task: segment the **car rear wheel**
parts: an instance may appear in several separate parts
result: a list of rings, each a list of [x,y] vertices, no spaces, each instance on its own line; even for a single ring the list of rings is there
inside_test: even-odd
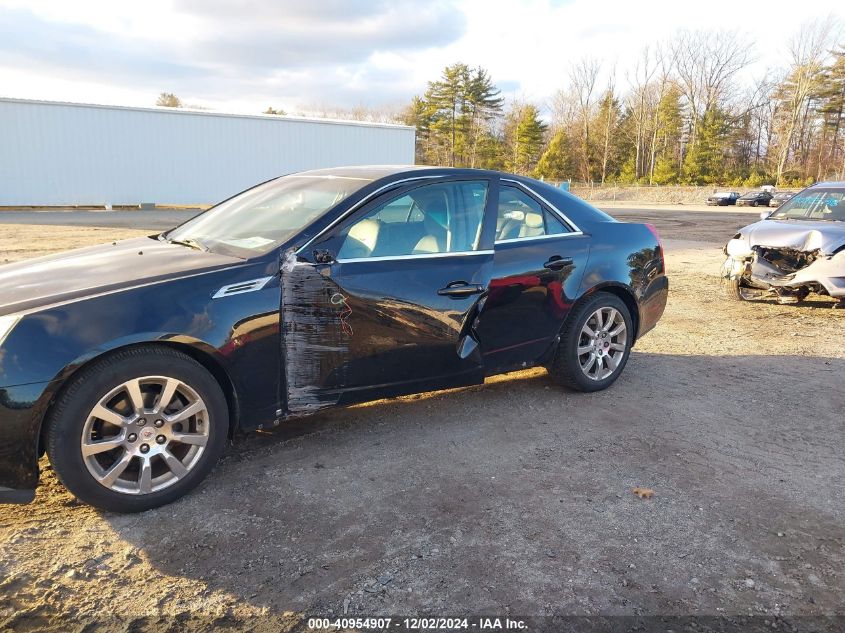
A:
[[[172,502],[196,486],[210,471],[224,448],[228,430],[228,406],[220,386],[204,367],[185,354],[168,348],[145,347],[123,350],[94,363],[75,376],[64,390],[48,417],[47,452],[52,465],[63,484],[79,499],[102,509],[120,512],[138,512]]]
[[[591,392],[607,388],[618,378],[627,362],[634,335],[630,313],[624,302],[616,296],[608,293],[597,292],[594,296],[575,308],[564,327],[555,357],[549,369],[551,374],[563,385],[578,391]]]

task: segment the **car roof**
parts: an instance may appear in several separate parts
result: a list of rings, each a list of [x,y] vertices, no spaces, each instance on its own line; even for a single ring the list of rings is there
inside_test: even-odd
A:
[[[845,181],[825,181],[823,182],[819,182],[812,185],[807,188],[811,189],[819,187],[840,188],[845,188]]]
[[[405,175],[423,176],[430,175],[434,176],[447,174],[458,176],[496,176],[527,181],[532,179],[506,172],[469,168],[440,167],[421,165],[364,165],[362,166],[351,166],[326,168],[297,172],[289,175],[304,176],[327,176],[368,179],[374,181],[390,177]]]
[[[348,166],[317,169],[297,172],[289,175],[308,176],[330,176],[352,178],[363,178],[373,180],[377,180],[386,177],[402,173],[413,171],[418,171],[427,168],[411,165],[363,165],[361,166]]]

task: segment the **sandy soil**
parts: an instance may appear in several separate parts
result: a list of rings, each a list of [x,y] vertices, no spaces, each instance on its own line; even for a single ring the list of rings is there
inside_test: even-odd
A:
[[[0,225],[0,263],[8,263],[27,258],[43,256],[76,248],[151,234],[150,230],[130,229],[100,228],[77,226],[15,225]]]
[[[74,502],[44,462],[43,484],[33,505],[0,507],[0,629],[64,631],[88,622],[123,627],[231,628],[302,630],[302,615],[468,615],[647,615],[664,614],[797,616],[845,614],[845,436],[842,423],[845,311],[831,310],[832,301],[818,297],[801,306],[732,303],[723,298],[718,272],[722,256],[716,243],[670,240],[666,245],[671,288],[670,306],[658,327],[638,343],[622,378],[608,391],[587,396],[557,388],[542,369],[493,378],[485,386],[393,400],[331,412],[268,433],[237,439],[210,478],[188,497],[168,507],[129,517],[102,513]],[[4,259],[128,233],[89,230],[74,234],[52,226],[0,243]],[[631,494],[635,485],[654,489],[648,501]]]

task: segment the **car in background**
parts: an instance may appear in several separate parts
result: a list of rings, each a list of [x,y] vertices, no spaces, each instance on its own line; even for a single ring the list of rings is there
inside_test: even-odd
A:
[[[839,300],[835,307],[845,307],[845,182],[827,182],[814,185],[796,194],[778,208],[757,222],[741,229],[726,245],[724,251],[727,257],[723,265],[722,276],[726,279],[728,296],[733,299],[746,300],[772,298],[783,304],[800,302],[811,293],[830,296]]]
[[[773,194],[767,191],[755,191],[744,194],[736,200],[736,206],[749,206],[753,207],[762,206],[768,206],[773,196]]]
[[[707,198],[706,203],[709,206],[724,206],[735,205],[741,194],[737,192],[717,192]]]
[[[795,194],[795,192],[783,191],[785,192],[779,192],[774,195],[770,201],[768,206],[773,207],[779,207],[792,198]]]
[[[233,433],[274,427],[324,409],[401,395],[482,384],[487,376],[543,365],[561,385],[586,393],[607,388],[622,374],[633,345],[658,323],[669,295],[662,246],[654,226],[619,222],[569,193],[530,178],[486,170],[410,167],[357,167],[309,171],[276,178],[235,196],[168,232],[0,266],[0,502],[31,502],[39,479],[39,456],[45,452],[62,483],[81,500],[111,511],[141,511],[173,501],[198,484],[212,468]]]

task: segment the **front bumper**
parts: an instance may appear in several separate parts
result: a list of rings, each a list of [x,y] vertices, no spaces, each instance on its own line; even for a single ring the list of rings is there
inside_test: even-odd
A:
[[[795,272],[785,273],[755,254],[744,256],[729,253],[722,267],[722,276],[727,279],[746,278],[754,288],[768,290],[783,289],[778,292],[793,292],[801,288],[822,290],[835,299],[845,299],[845,250],[835,255],[821,257],[805,267]]]
[[[38,458],[39,454],[39,437],[42,421],[52,394],[52,382],[44,382],[0,388],[0,503],[25,503],[31,501],[39,480]]]

